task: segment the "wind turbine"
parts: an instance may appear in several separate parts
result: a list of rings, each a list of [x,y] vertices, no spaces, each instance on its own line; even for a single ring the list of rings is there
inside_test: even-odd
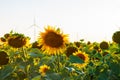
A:
[[[33,32],[34,36],[34,41],[36,41],[36,28],[40,29],[40,27],[36,24],[36,20],[34,16],[33,24],[29,27],[27,28],[29,29],[33,27],[34,29],[34,34]]]

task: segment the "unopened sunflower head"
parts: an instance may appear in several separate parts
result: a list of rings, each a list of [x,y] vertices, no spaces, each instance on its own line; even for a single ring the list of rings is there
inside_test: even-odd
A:
[[[79,68],[83,68],[86,67],[89,61],[89,57],[88,54],[87,54],[84,52],[79,51],[74,53],[73,54],[73,55],[79,57],[82,61],[83,59],[83,63],[73,63],[73,65]]]
[[[45,65],[41,65],[39,68],[39,72],[40,72],[42,76],[45,76],[47,72],[50,68],[49,66],[44,64]]]
[[[39,41],[39,42],[42,46],[42,48],[41,48],[44,52],[45,53],[49,54],[50,55],[54,55],[63,53],[65,49],[66,45],[68,42],[68,35],[67,34],[63,34],[63,32],[61,32],[61,31],[58,27],[56,30],[56,28],[51,26],[47,26],[46,28],[45,26],[45,32],[41,32],[40,35],[40,37],[38,41]]]

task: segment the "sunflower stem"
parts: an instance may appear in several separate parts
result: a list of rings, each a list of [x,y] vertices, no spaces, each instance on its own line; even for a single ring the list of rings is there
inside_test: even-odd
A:
[[[61,71],[60,70],[60,57],[57,53],[57,72]]]
[[[22,47],[23,55],[23,60],[25,63],[25,73],[26,73],[28,78],[30,78],[30,69],[29,71],[30,67],[30,64],[27,63],[28,60],[27,57],[28,56],[26,48]]]
[[[24,63],[26,60],[25,57],[26,59],[25,55],[26,57],[26,52],[24,48],[22,46],[23,55],[23,59]]]
[[[119,52],[120,50],[120,44],[118,44]]]

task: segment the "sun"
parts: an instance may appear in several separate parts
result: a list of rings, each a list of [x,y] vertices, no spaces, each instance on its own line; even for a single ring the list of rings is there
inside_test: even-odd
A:
[[[83,60],[83,63],[73,63],[73,65],[79,68],[83,68],[86,67],[89,61],[89,57],[88,54],[87,54],[84,52],[79,51],[74,53],[73,54],[73,55],[78,57]]]
[[[65,50],[66,45],[69,41],[68,40],[68,35],[67,34],[63,34],[63,32],[60,32],[62,31],[58,28],[53,27],[48,25],[45,29],[45,32],[41,32],[40,35],[40,37],[38,41],[39,41],[40,45],[42,45],[42,48],[41,48],[44,52],[45,53],[49,54],[50,55],[54,55],[63,53]]]

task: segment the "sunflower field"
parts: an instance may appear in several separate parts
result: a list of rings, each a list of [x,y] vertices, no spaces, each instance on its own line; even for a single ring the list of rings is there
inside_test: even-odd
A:
[[[117,31],[113,33],[112,38],[112,42],[108,41],[94,42],[89,42],[91,41],[86,42],[82,39],[78,41],[72,42],[69,41],[69,35],[62,32],[60,28],[52,27],[53,26],[48,26],[43,29],[46,31],[40,33],[38,38],[37,41],[31,43],[30,41],[30,37],[23,35],[25,34],[17,33],[12,31],[3,35],[0,39],[0,80],[120,80],[120,31]]]

